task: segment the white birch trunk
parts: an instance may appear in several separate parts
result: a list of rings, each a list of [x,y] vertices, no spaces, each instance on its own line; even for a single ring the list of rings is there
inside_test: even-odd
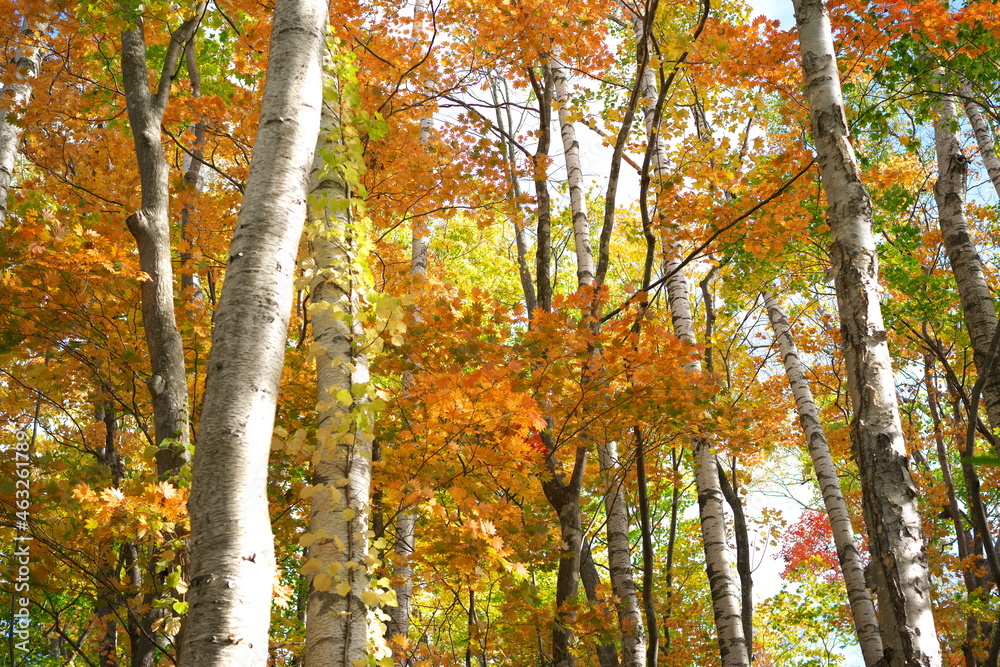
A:
[[[615,443],[603,441],[597,442],[601,474],[605,489],[606,526],[612,593],[618,598],[617,611],[622,640],[622,667],[637,667],[645,661],[645,632],[632,571],[629,535],[628,509],[622,488],[624,469],[620,468]],[[579,144],[569,110],[568,74],[556,56],[549,63],[552,77],[568,177],[577,268],[578,288],[594,286],[595,270],[590,237],[590,225],[583,188],[584,183]]]
[[[620,463],[615,442],[599,442],[598,448],[601,476],[604,487],[604,498],[609,567],[613,594],[618,598],[617,613],[621,632],[622,648],[621,661],[622,667],[641,667],[645,662],[645,629],[636,589],[632,567],[629,534],[628,505],[622,489],[626,472]]]
[[[319,128],[322,99],[322,67],[329,5],[323,0],[278,0],[275,7],[268,66],[257,137],[243,203],[237,220],[223,290],[217,312],[193,473],[189,548],[192,556],[187,627],[179,664],[188,667],[264,667],[268,660],[268,635],[275,567],[267,494],[268,459],[290,315],[296,258],[306,211],[306,191]]]
[[[822,0],[794,0],[813,135],[829,206],[828,216],[833,242],[831,251],[842,331],[842,344],[848,372],[848,384],[854,416],[851,436],[861,475],[864,509],[881,613],[894,619],[898,631],[894,633],[882,622],[883,642],[889,664],[911,667],[940,667],[941,655],[931,608],[929,572],[917,504],[898,412],[892,367],[880,308],[876,248],[872,231],[872,207],[850,142],[828,12]]]
[[[356,341],[363,341],[364,334],[359,317],[360,296],[351,267],[358,254],[357,230],[353,229],[350,212],[343,204],[350,194],[341,174],[323,147],[340,135],[339,102],[325,100],[319,142],[313,169],[310,214],[321,226],[311,240],[318,272],[311,289],[318,386],[319,441],[314,459],[313,491],[309,532],[314,541],[309,551],[310,563],[316,563],[318,569],[311,574],[306,621],[305,667],[351,667],[366,656],[368,633],[368,608],[361,595],[369,588],[368,555],[368,515],[370,502],[372,426],[352,408],[364,399],[353,396],[353,388],[367,385],[370,379],[366,355],[356,350]]]
[[[20,111],[31,100],[33,80],[37,77],[41,65],[42,51],[39,47],[25,46],[15,53],[12,61],[17,71],[14,82],[2,91],[4,99],[8,102],[0,110],[0,228],[5,225],[8,208],[8,197],[14,169],[20,147],[21,128],[15,120]],[[25,20],[23,32],[27,38],[43,31],[48,27],[44,23],[32,29]]]
[[[978,150],[987,170],[990,179],[998,195],[1000,195],[1000,159],[997,155],[992,131],[985,119],[979,106],[974,100],[973,92],[968,84],[963,82],[960,92],[963,101],[963,105],[977,141]]]
[[[772,294],[763,293],[765,304],[797,410],[832,529],[834,541],[844,577],[855,628],[866,665],[873,667],[882,658],[883,649],[877,615],[871,595],[865,582],[864,571],[848,509],[842,493],[839,479],[806,375],[795,344],[787,318]]]
[[[740,593],[735,574],[736,568],[735,560],[728,546],[724,510],[724,500],[715,456],[708,441],[696,436],[692,441],[703,546],[723,667],[749,667],[749,652],[743,627]],[[675,335],[693,347],[697,342],[691,314],[687,281],[678,259],[674,258],[665,264],[664,271],[672,275],[666,285]],[[701,364],[698,355],[693,355],[684,367],[690,372],[701,373]]]
[[[735,560],[728,546],[724,513],[724,500],[715,457],[708,442],[701,437],[692,438],[693,454],[703,547],[706,560],[706,571],[710,584],[715,622],[723,667],[748,667],[750,650],[744,633],[739,588],[736,578]],[[675,335],[692,346],[697,344],[690,308],[687,279],[678,259],[672,258],[664,263],[664,272],[673,274],[666,284]],[[651,164],[658,183],[666,170],[668,162],[666,150],[656,127],[655,109],[659,91],[654,71],[647,67],[641,74],[641,100],[647,137],[652,155]],[[646,41],[646,48],[650,50],[649,38],[645,35],[643,17],[635,15],[632,20],[637,45]],[[696,355],[687,365],[689,371],[701,373],[701,364]],[[677,248],[670,248],[668,252],[675,254]]]
[[[997,316],[992,292],[987,282],[983,263],[971,236],[965,213],[968,163],[954,130],[958,122],[954,100],[951,95],[943,94],[939,100],[934,127],[938,167],[938,175],[934,190],[943,242],[957,285],[964,317],[973,348],[975,365],[981,376],[989,365],[989,350],[997,324]],[[994,363],[983,387],[983,397],[990,423],[995,428],[1000,428],[1000,365]],[[986,155],[992,150],[987,148]]]
[[[578,285],[593,285],[595,278],[593,257],[590,239],[590,223],[587,213],[584,189],[584,179],[580,156],[580,149],[573,122],[570,118],[569,107],[570,101],[566,70],[558,60],[558,53],[549,62],[555,93],[555,100],[558,106],[558,117],[567,171],[577,263]]]

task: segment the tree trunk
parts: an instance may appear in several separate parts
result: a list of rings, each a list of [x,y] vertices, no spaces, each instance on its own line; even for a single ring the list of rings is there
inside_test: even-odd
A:
[[[709,442],[699,436],[692,439],[703,547],[706,560],[706,570],[709,581],[723,667],[747,667],[749,663],[749,652],[744,634],[739,589],[734,575],[735,563],[727,542],[726,529],[723,505],[724,501],[716,460]],[[697,343],[691,315],[687,281],[679,261],[675,258],[665,263],[664,272],[671,276],[666,283],[675,334],[682,340],[693,346]],[[690,372],[701,372],[701,364],[697,356],[693,355],[685,368]]]
[[[934,127],[938,167],[938,176],[934,189],[942,238],[957,285],[963,312],[973,349],[975,365],[980,376],[984,375],[991,341],[997,326],[997,317],[992,293],[986,280],[983,263],[971,237],[965,214],[968,164],[954,130],[958,123],[953,96],[945,94],[940,97]],[[1000,428],[1000,365],[994,363],[983,387],[983,396],[989,421],[995,429]]]
[[[604,499],[608,548],[608,557],[613,595],[620,601],[616,605],[622,641],[622,667],[639,667],[644,664],[645,646],[645,632],[633,575],[629,539],[629,528],[628,509],[623,488],[626,470],[620,464],[614,441],[598,444],[601,476],[604,488]]]
[[[737,571],[740,581],[741,606],[742,620],[748,655],[748,659],[752,662],[753,656],[753,589],[751,555],[751,550],[746,519],[743,509],[742,502],[736,490],[734,469],[734,483],[730,483],[721,462],[717,461],[717,466],[721,490],[733,513],[733,530],[737,552]],[[706,348],[707,355],[711,348]]]
[[[41,49],[36,47],[24,47],[16,52],[12,60],[17,70],[14,82],[2,90],[7,104],[0,111],[0,229],[5,225],[8,208],[8,196],[16,160],[19,153],[22,128],[15,120],[19,112],[31,99],[33,81],[40,71],[42,54]],[[33,28],[25,18],[22,33],[27,37],[43,33],[47,27],[44,23]]]
[[[183,246],[180,255],[182,269],[181,276],[182,292],[186,297],[199,302],[204,299],[201,284],[201,280],[194,262],[193,244],[197,241],[197,231],[194,222],[195,208],[190,201],[185,201],[181,211],[181,234]],[[184,154],[184,186],[188,197],[203,191],[205,186],[202,171],[204,164],[204,150],[206,135],[206,123],[202,117],[193,127],[195,140],[189,153]],[[193,97],[197,99],[201,97],[200,75],[195,52],[195,42],[192,38],[185,50],[186,65]]]
[[[146,382],[153,401],[155,441],[159,448],[156,457],[158,473],[163,480],[176,473],[189,458],[190,433],[188,415],[188,389],[182,341],[175,320],[170,219],[169,166],[164,158],[160,129],[178,59],[198,26],[200,11],[172,34],[156,93],[149,89],[143,20],[137,17],[135,28],[122,34],[122,65],[124,89],[139,171],[141,187],[141,208],[127,218],[126,223],[137,243],[141,269],[150,277],[141,285],[141,305],[145,338],[150,356],[151,374]]]
[[[548,476],[542,482],[543,491],[551,506],[557,513],[560,526],[561,546],[556,585],[556,616],[552,630],[552,641],[553,667],[575,667],[576,663],[572,648],[574,641],[573,624],[576,616],[571,608],[577,597],[583,537],[583,530],[580,503],[580,495],[586,467],[587,451],[585,447],[577,447],[571,475],[567,481],[558,473],[551,455],[555,448],[551,434],[546,431],[540,435],[550,454],[548,461]]]
[[[148,277],[141,285],[141,309],[145,339],[150,358],[151,373],[146,382],[152,399],[157,473],[161,480],[170,480],[190,458],[190,435],[187,375],[183,346],[175,315],[170,218],[169,166],[163,155],[161,127],[178,61],[197,28],[204,5],[200,4],[194,15],[172,33],[156,91],[150,91],[143,18],[137,16],[133,29],[122,33],[122,77],[130,127],[132,132],[141,185],[141,208],[126,219],[126,224],[138,247],[140,267]],[[148,572],[148,591],[142,600],[148,611],[134,613],[137,631],[132,633],[131,664],[135,667],[150,667],[155,664],[158,643],[166,643],[152,632],[153,622],[166,616],[166,610],[153,604],[158,596],[153,589],[161,589],[164,573]]]
[[[216,316],[190,499],[191,535],[188,542],[192,557],[188,621],[180,663],[184,667],[262,667],[267,664],[270,611],[275,564],[266,489],[268,457],[288,329],[297,252],[306,212],[306,190],[319,129],[322,98],[322,68],[328,8],[324,0],[278,0],[275,10],[265,88],[252,163],[230,251],[227,274]]]
[[[576,136],[574,125],[570,118],[569,107],[570,101],[567,81],[568,74],[555,55],[550,60],[549,66],[558,108],[557,116],[559,121],[566,165],[571,207],[577,266],[578,285],[593,285],[595,278],[593,257],[590,239],[590,225],[586,207],[583,172],[580,157],[580,148]]]
[[[361,596],[369,587],[370,576],[365,565],[368,554],[368,509],[370,498],[372,435],[370,420],[358,419],[365,412],[355,407],[368,400],[357,397],[353,390],[367,387],[369,376],[367,357],[356,346],[365,339],[359,315],[361,295],[351,268],[363,243],[343,202],[351,196],[334,155],[323,147],[340,143],[341,119],[338,101],[324,100],[319,142],[313,168],[310,214],[320,225],[311,240],[317,269],[312,288],[312,318],[317,358],[319,442],[314,460],[313,491],[309,531],[313,542],[308,555],[314,567],[308,600],[305,667],[350,667],[366,655],[368,634],[367,607]]]
[[[864,509],[876,580],[880,582],[878,604],[893,617],[899,630],[894,633],[882,623],[884,649],[889,665],[941,666],[941,656],[931,607],[929,574],[920,518],[899,417],[891,363],[879,301],[876,248],[872,232],[872,207],[850,143],[828,13],[822,0],[794,0],[814,140],[829,206],[828,216],[833,242],[831,251],[842,331],[842,343],[848,374],[848,384],[854,416],[851,437],[861,476]]]
[[[597,446],[605,492],[604,498],[608,544],[608,557],[611,574],[612,593],[619,599],[617,610],[622,640],[622,663],[624,667],[637,667],[642,664],[645,647],[644,629],[632,573],[631,556],[628,538],[629,526],[627,505],[621,489],[624,478],[624,468],[621,479],[615,479],[614,467],[619,464],[615,444],[601,440],[597,442]],[[579,146],[569,112],[568,76],[565,67],[554,57],[550,62],[550,69],[557,106],[570,192],[570,200],[575,247],[578,288],[593,286],[595,281],[594,259],[590,239],[590,225],[583,186],[583,175]]]
[[[977,141],[978,150],[986,168],[990,179],[998,195],[1000,195],[1000,160],[996,152],[994,138],[991,129],[987,123],[979,106],[975,101],[973,91],[967,82],[963,82],[960,91],[963,101],[963,105]]]
[[[865,582],[864,571],[848,509],[841,490],[840,482],[805,372],[796,347],[787,318],[772,294],[765,292],[763,296],[780,355],[783,363],[812,461],[818,484],[832,529],[834,541],[845,582],[855,628],[866,666],[873,667],[882,658],[883,649],[878,620],[870,592]]]

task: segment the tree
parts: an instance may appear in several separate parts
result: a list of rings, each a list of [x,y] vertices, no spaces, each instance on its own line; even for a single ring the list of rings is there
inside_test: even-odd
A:
[[[285,0],[275,8],[268,69],[253,160],[233,238],[223,293],[217,310],[204,404],[198,429],[198,451],[192,477],[190,552],[191,556],[188,627],[180,657],[184,665],[263,665],[267,663],[271,597],[274,584],[274,554],[266,492],[267,462],[287,333],[297,250],[305,216],[307,179],[319,130],[327,3],[315,0]]]

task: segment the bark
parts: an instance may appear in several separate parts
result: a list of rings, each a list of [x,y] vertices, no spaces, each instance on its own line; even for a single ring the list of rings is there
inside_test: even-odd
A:
[[[22,108],[30,101],[32,93],[32,85],[40,70],[43,51],[38,47],[26,46],[17,51],[12,59],[17,71],[13,82],[2,91],[7,102],[0,110],[0,229],[5,225],[8,208],[8,197],[14,169],[19,152],[22,129],[17,122],[17,116]],[[32,28],[25,19],[23,33],[27,39],[44,32],[47,26],[43,23]]]
[[[138,165],[141,188],[141,208],[127,218],[126,223],[138,246],[140,267],[149,277],[141,286],[141,306],[145,339],[150,354],[151,374],[146,383],[153,401],[155,443],[160,447],[156,455],[158,473],[163,480],[176,473],[189,458],[190,432],[189,426],[187,377],[181,337],[176,325],[169,212],[170,207],[169,166],[164,157],[160,129],[178,59],[197,28],[202,5],[195,17],[188,20],[172,34],[156,92],[151,91],[148,82],[145,36],[142,18],[137,18],[135,28],[122,33],[122,67],[125,96]]]
[[[496,112],[497,125],[501,132],[500,144],[504,155],[505,170],[509,186],[508,196],[511,202],[512,218],[515,234],[515,242],[520,281],[525,298],[525,306],[530,319],[537,305],[533,280],[527,259],[528,247],[524,225],[522,221],[522,210],[520,205],[521,191],[515,168],[516,162],[514,147],[507,137],[511,135],[513,120],[509,105],[507,107],[506,119],[500,110],[500,96],[495,82],[491,80],[490,87]],[[506,82],[504,84],[506,92]]]
[[[723,667],[745,667],[749,665],[749,651],[744,634],[738,586],[733,575],[734,561],[727,544],[722,492],[715,459],[710,443],[700,437],[694,437],[692,443],[702,540],[706,561],[706,571],[710,584],[715,622]],[[640,73],[641,101],[648,143],[647,158],[657,182],[661,181],[668,164],[665,146],[659,137],[657,104],[661,94],[653,70],[647,67]],[[671,257],[664,265],[664,273],[671,277],[665,282],[675,335],[692,346],[698,344],[691,315],[687,279],[678,259]],[[644,18],[637,15],[633,17],[633,29],[640,52],[650,49],[650,39],[646,36]],[[693,356],[686,369],[701,374],[701,362]],[[643,209],[649,181],[644,173],[641,195]],[[649,227],[648,216],[644,214],[644,227]],[[672,247],[669,252],[676,256],[677,247]],[[657,206],[657,215],[662,216],[662,210]],[[649,628],[651,642],[654,628]]]
[[[934,191],[943,241],[956,282],[979,376],[987,378],[983,388],[983,397],[990,423],[995,429],[1000,428],[1000,365],[993,364],[993,369],[988,375],[984,375],[990,343],[997,326],[997,317],[993,296],[986,279],[983,263],[971,236],[965,213],[968,164],[955,132],[958,123],[953,96],[945,94],[940,97],[934,127],[938,167],[938,178],[934,186]]]
[[[969,558],[969,536],[963,524],[962,515],[955,490],[947,448],[944,436],[936,385],[933,374],[933,357],[927,353],[924,357],[924,381],[927,393],[928,406],[934,429],[934,437],[939,467],[948,498],[947,512],[953,523],[956,536],[956,545],[959,557],[963,563],[969,564],[962,568],[964,582],[968,595],[973,595],[980,584],[972,570]],[[978,634],[978,623],[973,613],[968,616],[966,639],[962,647],[966,662],[966,667],[977,667],[979,661],[973,648]]]
[[[324,100],[320,136],[311,179],[310,216],[320,226],[311,239],[317,270],[312,286],[312,318],[317,358],[319,434],[314,473],[309,532],[315,540],[309,551],[309,558],[319,566],[311,581],[307,609],[305,667],[350,667],[365,656],[368,636],[367,607],[361,596],[369,587],[370,576],[365,565],[368,555],[367,539],[371,476],[372,424],[360,423],[355,407],[365,400],[354,396],[353,389],[367,385],[370,380],[366,355],[355,346],[365,338],[359,315],[361,297],[350,267],[358,258],[359,241],[349,211],[341,205],[350,195],[348,187],[324,145],[337,143],[341,124],[337,101]],[[345,594],[336,587],[346,583],[350,587]],[[338,397],[348,394],[347,404]]]
[[[616,606],[622,641],[622,667],[638,667],[644,663],[645,647],[645,631],[633,576],[629,538],[628,508],[622,488],[624,483],[625,471],[619,460],[614,441],[598,444],[601,476],[604,487],[604,498],[608,552],[612,591],[618,602]]]
[[[393,588],[396,593],[397,606],[387,608],[390,620],[387,624],[385,636],[388,640],[397,635],[404,637],[408,635],[413,592],[413,585],[412,581],[413,569],[410,559],[415,547],[415,532],[417,515],[412,512],[401,512],[396,517],[396,533],[394,547],[396,562],[393,574],[394,581]]]
[[[897,405],[890,357],[879,303],[876,248],[872,231],[872,204],[864,186],[849,137],[828,13],[822,0],[795,0],[795,8],[813,135],[829,207],[828,217],[833,241],[831,251],[853,415],[851,438],[860,471],[864,509],[881,608],[894,619],[899,631],[894,633],[882,623],[885,658],[889,665],[940,666],[941,656],[931,608],[929,571],[916,499],[917,492],[911,478]]]
[[[844,578],[855,629],[866,665],[873,667],[882,658],[883,648],[878,620],[870,592],[865,583],[864,571],[848,509],[841,490],[839,478],[800,357],[792,335],[787,317],[772,294],[764,292],[763,297],[780,355],[783,363],[812,461],[818,484],[832,529],[835,546]]]
[[[973,92],[968,83],[963,81],[960,91],[965,111],[975,136],[980,155],[986,167],[990,179],[998,195],[1000,195],[1000,159],[997,155],[992,131],[984,117],[981,109],[975,101]]]
[[[182,340],[176,323],[170,221],[169,166],[163,155],[161,127],[178,61],[197,29],[204,7],[201,3],[193,16],[172,33],[155,93],[150,89],[146,55],[145,32],[142,16],[136,17],[134,27],[122,34],[121,63],[125,97],[140,178],[141,208],[126,219],[126,224],[138,247],[140,267],[149,277],[142,283],[140,295],[144,335],[150,358],[151,373],[145,382],[152,398],[157,473],[161,480],[170,480],[190,458],[190,435],[187,376]],[[158,646],[166,642],[151,631],[153,622],[164,617],[167,611],[154,605],[164,573],[148,572],[149,590],[142,601],[149,611],[135,614],[131,653],[133,667],[150,667],[155,664]]]
[[[551,112],[552,82],[550,76],[544,74],[542,82],[538,82],[532,73],[530,77],[534,91],[539,102],[539,134],[537,147],[533,160],[533,179],[535,188],[537,212],[536,261],[537,307],[547,311],[551,310],[553,290],[551,271],[552,258],[551,249],[551,221],[550,198],[548,190],[548,176],[549,148],[551,141]]]
[[[723,504],[724,500],[716,461],[709,442],[699,436],[692,439],[703,546],[723,667],[745,667],[749,665],[749,653],[743,626],[739,589],[733,574],[735,563],[727,542]],[[687,281],[678,259],[672,258],[663,268],[670,277],[666,284],[674,331],[678,338],[693,346],[697,343],[691,314]],[[701,363],[696,355],[685,366],[689,372],[701,373]]]
[[[194,254],[190,251],[197,238],[194,221],[196,211],[194,206],[189,200],[184,203],[181,212],[181,235],[184,245],[180,253],[182,269],[181,280],[182,293],[195,301],[203,301],[204,297],[201,285],[201,280],[194,262]],[[188,198],[204,190],[204,180],[202,174],[204,163],[204,149],[206,134],[206,122],[200,118],[193,128],[195,140],[189,154],[185,154],[184,165],[184,185]],[[185,50],[186,65],[193,97],[201,98],[200,76],[195,53],[193,38]]]
[[[609,566],[611,573],[612,593],[618,599],[617,612],[622,640],[622,665],[632,667],[642,664],[645,647],[645,638],[632,571],[630,546],[628,540],[629,526],[627,505],[621,489],[622,479],[616,481],[613,468],[618,463],[615,443],[601,440],[597,444],[602,477],[605,483],[605,503]],[[590,225],[583,188],[583,173],[575,130],[568,111],[569,99],[566,69],[554,58],[549,64],[556,101],[568,176],[577,268],[577,288],[592,287],[595,281],[595,269],[590,237]],[[596,321],[592,326],[596,329],[600,326]],[[656,651],[655,646],[651,649],[654,656]]]
[[[554,461],[549,457],[549,475],[542,482],[543,491],[552,508],[556,511],[560,525],[561,549],[556,585],[556,616],[552,631],[553,667],[575,667],[576,663],[572,648],[574,641],[573,623],[576,619],[571,607],[576,601],[580,568],[583,532],[580,504],[580,495],[586,467],[587,451],[585,447],[577,447],[571,475],[567,480],[556,470]],[[549,432],[542,432],[542,439],[548,451],[553,453],[555,444]]]
[[[580,149],[575,130],[569,111],[570,103],[566,68],[558,61],[558,55],[550,60],[549,69],[553,84],[558,111],[557,115],[560,127],[566,165],[571,207],[577,267],[578,285],[592,286],[596,277],[590,238],[590,224],[586,207],[583,171],[580,158]]]
[[[648,486],[646,477],[645,454],[645,445],[640,426],[634,426],[633,431],[636,441],[636,463],[640,528],[642,539],[643,599],[643,608],[645,616],[646,627],[654,629],[658,627],[656,617],[655,602],[653,594],[653,584],[655,569],[652,528],[648,498]],[[645,667],[656,667],[658,659],[658,632],[652,632],[647,641]]]
[[[99,563],[101,578],[98,584],[98,603],[95,609],[95,617],[104,624],[98,639],[98,667],[118,667],[118,625],[116,613],[118,601],[114,584],[117,578],[118,563],[117,553],[114,548],[109,548],[107,552],[101,556]],[[124,477],[121,458],[116,451],[117,411],[113,403],[109,401],[101,406],[101,414],[105,427],[105,444],[103,450],[99,451],[101,460],[109,469],[111,476],[111,486],[116,489],[120,487]]]
[[[266,490],[268,457],[291,308],[296,257],[306,211],[306,189],[318,133],[322,98],[322,67],[328,7],[324,0],[278,0],[275,8],[268,65],[257,138],[244,197],[233,238],[223,292],[217,310],[192,482],[190,551],[192,556],[187,630],[179,664],[185,667],[262,667],[267,664],[269,619],[275,564]]]

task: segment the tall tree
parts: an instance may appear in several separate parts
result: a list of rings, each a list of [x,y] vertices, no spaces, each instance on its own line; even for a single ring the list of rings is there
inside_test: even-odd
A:
[[[310,236],[316,271],[312,286],[312,319],[316,351],[319,433],[311,494],[309,563],[305,572],[312,574],[306,616],[306,667],[353,666],[368,653],[368,605],[364,596],[369,591],[368,539],[373,425],[365,408],[370,377],[361,315],[362,277],[356,269],[366,242],[361,236],[350,205],[352,193],[343,173],[351,171],[351,145],[343,129],[345,96],[332,65],[328,63],[320,133],[311,179],[310,216],[318,226]]]
[[[795,0],[795,12],[813,135],[828,205],[827,214],[832,236],[832,260],[853,416],[851,436],[861,475],[864,510],[877,589],[886,662],[891,665],[938,667],[942,660],[931,607],[931,588],[922,528],[899,415],[890,356],[879,302],[877,253],[872,230],[872,207],[850,140],[828,10],[823,0]]]
[[[849,513],[815,402],[793,337],[788,319],[773,295],[765,291],[763,299],[796,406],[811,458],[818,485],[826,507],[850,603],[855,629],[866,665],[870,667],[878,664],[884,654],[877,616],[872,598],[865,581],[864,568]]]
[[[254,154],[232,242],[223,292],[217,311],[192,480],[190,553],[191,557],[188,627],[179,659],[185,667],[214,666],[263,667],[267,662],[271,598],[275,572],[273,542],[266,492],[268,460],[278,390],[286,345],[297,251],[306,214],[306,192],[319,129],[322,94],[322,69],[329,4],[322,0],[280,0],[275,7],[267,71]]]

